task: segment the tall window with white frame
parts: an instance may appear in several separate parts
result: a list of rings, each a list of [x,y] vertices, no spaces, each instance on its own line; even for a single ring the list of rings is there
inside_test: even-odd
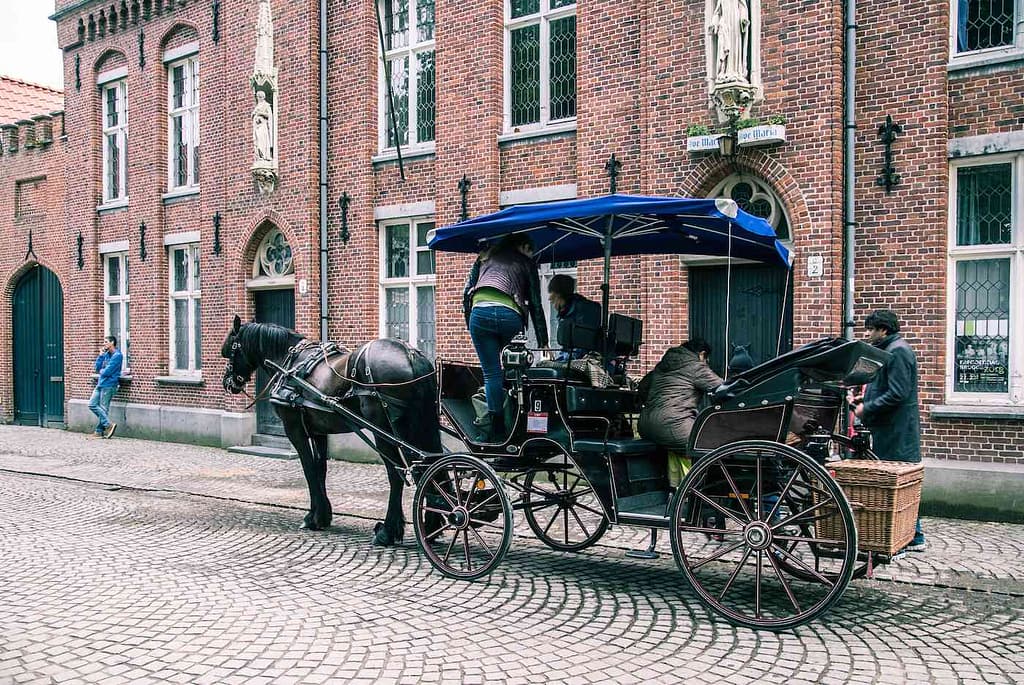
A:
[[[951,175],[951,199],[956,204],[951,219],[949,278],[950,282],[949,389],[951,401],[986,402],[994,404],[1024,404],[1024,388],[1020,387],[1020,373],[1024,365],[1024,323],[1020,314],[1024,301],[1024,289],[1020,285],[1024,276],[1024,194],[1020,190],[1024,177],[1024,153],[954,164]]]
[[[952,19],[951,23],[953,56],[957,56],[981,51],[1002,50],[1017,48],[1024,49],[1024,26],[1018,27],[1024,20],[1024,0],[951,0]]]
[[[197,54],[168,64],[168,187],[171,192],[196,188],[199,184],[199,59]]]
[[[387,221],[381,225],[381,272],[380,277],[381,299],[381,332],[383,336],[401,339],[420,350],[429,358],[434,359],[436,350],[435,299],[435,254],[427,245],[427,233],[434,228],[434,220],[427,218]]]
[[[201,292],[199,243],[191,243],[169,247],[170,327],[170,370],[171,374],[196,375],[201,373],[202,366],[201,349]]]
[[[127,252],[103,254],[104,274],[104,327],[108,335],[113,335],[117,338],[119,347],[123,356],[122,373],[130,375],[130,343],[129,310],[130,302]]]
[[[435,85],[434,0],[381,0],[378,10],[381,16],[385,46],[384,60],[379,60],[379,146],[382,151],[392,149],[397,145],[414,151],[418,148],[430,147],[435,139],[436,98]],[[385,70],[385,62],[392,82],[389,94]],[[392,99],[394,104],[394,122],[391,116]]]
[[[505,130],[511,132],[533,130],[560,123],[574,121],[576,116],[576,0],[505,0]]]
[[[128,115],[126,81],[122,79],[102,85],[103,131],[103,204],[111,204],[127,201],[127,159]]]

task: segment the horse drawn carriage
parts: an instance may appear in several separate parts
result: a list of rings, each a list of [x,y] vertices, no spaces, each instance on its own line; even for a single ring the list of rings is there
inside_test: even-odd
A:
[[[726,201],[614,196],[513,208],[437,230],[429,242],[437,250],[476,252],[484,242],[515,232],[530,232],[540,260],[604,257],[602,325],[585,343],[568,328],[559,342],[596,349],[613,372],[610,387],[596,387],[564,368],[533,366],[533,352],[518,340],[503,351],[507,436],[489,444],[478,437],[472,398],[483,381],[479,367],[439,359],[433,374],[407,350],[408,366],[372,364],[372,342],[350,354],[302,343],[295,333],[278,342],[275,354],[258,354],[237,321],[224,346],[226,388],[237,393],[259,363],[270,368],[293,396],[277,400],[290,437],[300,452],[312,498],[307,527],[324,527],[331,517],[323,486],[323,433],[364,430],[373,435],[394,487],[388,515],[394,525],[395,486],[400,524],[401,478],[415,484],[411,517],[417,540],[432,565],[445,576],[469,580],[486,576],[501,563],[513,540],[513,520],[518,511],[538,538],[551,548],[576,553],[596,543],[613,524],[648,528],[667,531],[676,563],[704,605],[734,624],[768,630],[788,629],[814,619],[837,601],[853,577],[864,573],[873,559],[860,550],[852,506],[830,471],[830,462],[847,457],[871,458],[868,441],[835,433],[848,388],[868,382],[884,363],[886,353],[859,341],[823,338],[732,377],[714,392],[694,423],[687,451],[694,465],[675,491],[668,484],[666,450],[634,434],[641,400],[625,372],[641,344],[642,323],[609,311],[609,276],[613,254],[673,253],[719,255],[790,266],[790,256],[767,224]],[[431,433],[432,426],[447,431],[467,448],[447,453]],[[422,403],[427,401],[441,421],[426,424]]]

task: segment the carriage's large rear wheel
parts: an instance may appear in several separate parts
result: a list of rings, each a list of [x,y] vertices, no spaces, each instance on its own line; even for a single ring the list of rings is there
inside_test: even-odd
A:
[[[782,630],[801,625],[826,611],[842,595],[852,576],[857,558],[856,529],[851,508],[843,493],[829,473],[812,458],[791,447],[774,442],[750,441],[729,444],[700,459],[684,480],[672,504],[671,541],[675,560],[704,605],[734,624],[757,629]]]
[[[567,460],[560,464],[551,464],[527,474],[523,483],[523,512],[528,524],[538,538],[551,548],[562,551],[578,552],[596,543],[608,529],[608,523],[594,490],[578,468]]]
[[[502,561],[511,544],[513,528],[512,508],[503,483],[490,466],[473,456],[455,454],[445,456],[429,467],[419,478],[412,505],[417,540],[432,565],[445,575],[456,579],[473,580],[488,574]]]

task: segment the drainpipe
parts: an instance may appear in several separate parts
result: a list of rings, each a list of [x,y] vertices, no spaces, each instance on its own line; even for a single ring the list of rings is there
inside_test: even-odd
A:
[[[319,170],[319,190],[320,290],[320,341],[328,341],[328,224],[327,149],[328,145],[327,122],[327,0],[320,0],[319,7]]]
[[[855,196],[855,134],[856,130],[855,111],[856,33],[856,0],[845,0],[844,43],[844,131],[843,220],[844,224],[843,239],[844,262],[843,319],[844,337],[850,340],[854,338],[853,310],[855,289],[855,235],[856,231]]]

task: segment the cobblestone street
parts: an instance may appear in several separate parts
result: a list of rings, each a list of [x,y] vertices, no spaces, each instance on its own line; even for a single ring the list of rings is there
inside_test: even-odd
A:
[[[200,682],[215,683],[304,682],[772,682],[785,683],[1024,682],[1024,526],[925,518],[931,549],[879,569],[874,580],[857,580],[826,616],[787,634],[736,629],[704,610],[675,567],[667,542],[658,561],[626,559],[623,549],[643,544],[647,531],[615,528],[596,547],[574,556],[550,551],[519,524],[510,554],[490,578],[472,584],[443,578],[420,553],[408,528],[404,545],[389,550],[369,546],[373,524],[385,511],[386,477],[381,466],[331,462],[327,487],[336,511],[333,528],[320,534],[297,530],[307,500],[299,463],[232,454],[218,449],[123,439],[105,441],[60,431],[0,426],[0,682]]]

